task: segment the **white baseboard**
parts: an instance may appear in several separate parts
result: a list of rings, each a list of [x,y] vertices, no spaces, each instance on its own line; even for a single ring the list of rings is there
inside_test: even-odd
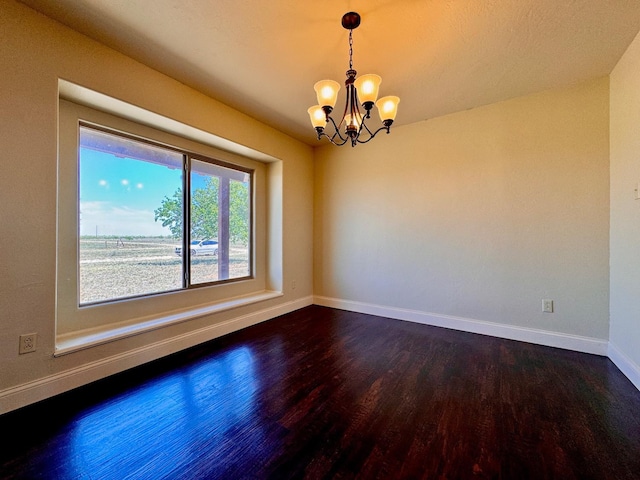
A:
[[[314,297],[309,296],[272,307],[234,318],[227,321],[212,325],[139,348],[93,362],[30,382],[0,391],[0,414],[22,407],[125,370],[216,338],[221,336],[302,308],[311,305]]]
[[[425,312],[351,301],[319,296],[314,296],[314,303],[318,305],[385,317],[468,332],[548,346],[604,356],[607,356],[608,342],[607,340],[536,329],[500,324],[479,320]]]
[[[640,391],[640,366],[634,362],[620,350],[619,350],[617,346],[611,342],[609,342],[608,353],[608,357],[618,368],[633,384]]]
[[[319,296],[310,296],[238,317],[175,337],[87,364],[14,387],[0,391],[0,414],[22,407],[125,370],[247,327],[305,307],[313,304],[457,330],[566,349],[609,357],[625,376],[640,390],[640,367],[625,355],[613,344],[606,340],[494,323],[479,320],[344,300]]]

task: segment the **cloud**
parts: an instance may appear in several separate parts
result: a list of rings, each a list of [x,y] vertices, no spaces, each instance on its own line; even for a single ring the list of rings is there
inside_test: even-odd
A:
[[[137,209],[104,201],[87,201],[80,204],[80,235],[96,235],[96,229],[98,235],[122,235],[148,236],[171,235],[170,230],[154,220],[154,211]]]

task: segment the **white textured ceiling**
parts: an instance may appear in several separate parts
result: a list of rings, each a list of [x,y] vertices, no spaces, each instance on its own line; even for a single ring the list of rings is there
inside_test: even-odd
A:
[[[344,12],[357,11],[362,15],[362,25],[354,31],[354,68],[360,73],[376,73],[382,76],[381,95],[395,94],[401,98],[396,124],[406,124],[538,91],[563,86],[609,74],[640,29],[640,0],[322,0],[22,0],[25,4],[192,87],[312,145],[318,144],[305,110],[316,102],[312,84],[326,77],[342,83],[348,66],[348,33],[339,23]],[[341,110],[344,99],[343,89],[336,110]]]

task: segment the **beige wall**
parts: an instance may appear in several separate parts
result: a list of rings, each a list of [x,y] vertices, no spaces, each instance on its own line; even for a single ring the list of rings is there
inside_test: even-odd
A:
[[[617,364],[626,363],[630,371],[626,372],[635,382],[640,389],[640,200],[635,200],[636,190],[640,181],[640,34],[633,42],[612,72],[610,82],[611,148],[610,152],[611,172],[611,313],[610,340],[617,353],[627,357]]]
[[[337,149],[331,145],[317,150],[315,172],[314,293],[320,297],[535,329],[604,340],[608,338],[609,284],[608,259],[609,204],[608,79],[604,78],[570,88],[539,93],[398,128],[367,145]],[[554,299],[555,314],[541,313],[541,299]]]
[[[62,26],[18,3],[9,0],[0,2],[0,142],[2,146],[2,173],[0,177],[0,357],[0,400],[7,389],[49,381],[72,369],[78,372],[78,379],[69,379],[69,386],[112,372],[100,367],[100,360],[124,355],[129,351],[179,338],[184,340],[175,344],[183,348],[198,341],[186,334],[240,317],[244,318],[259,310],[295,307],[312,295],[312,260],[313,156],[311,148],[157,72]],[[283,208],[267,218],[270,228],[282,228],[282,253],[270,256],[270,273],[284,282],[284,297],[194,320],[53,359],[55,306],[57,124],[58,78],[72,82],[249,147],[281,160],[270,172],[277,177],[271,181],[282,183]],[[38,351],[25,355],[18,355],[19,334],[38,332]],[[144,360],[152,359],[155,353],[148,351]],[[128,366],[125,360],[111,370]],[[60,385],[52,385],[53,394]],[[294,279],[297,289],[290,288]]]
[[[3,147],[0,190],[0,413],[6,409],[2,393],[35,386],[54,395],[63,386],[71,387],[155,357],[145,346],[175,341],[175,349],[197,343],[192,333],[262,311],[295,308],[307,302],[311,295],[380,306],[603,340],[609,339],[609,294],[611,298],[611,343],[637,367],[640,363],[639,303],[635,280],[640,274],[640,257],[633,241],[640,237],[639,200],[632,200],[639,177],[640,126],[640,39],[636,39],[610,77],[568,88],[540,93],[399,128],[366,146],[313,149],[10,0],[0,3],[0,143]],[[269,169],[272,184],[282,182],[283,206],[267,217],[270,230],[282,229],[283,250],[269,257],[271,282],[284,284],[284,297],[183,323],[54,359],[57,113],[59,77],[233,141],[282,160]],[[18,356],[18,335],[33,332],[39,333],[38,352]],[[104,368],[103,359],[122,358],[136,349],[143,355]],[[554,314],[541,314],[542,297],[555,300]],[[611,95],[611,148],[609,153],[609,91]],[[609,258],[609,220],[611,214],[611,254]],[[75,378],[63,377],[69,371],[78,372]],[[611,159],[611,189],[609,185],[609,154]],[[35,238],[40,248],[29,248]]]

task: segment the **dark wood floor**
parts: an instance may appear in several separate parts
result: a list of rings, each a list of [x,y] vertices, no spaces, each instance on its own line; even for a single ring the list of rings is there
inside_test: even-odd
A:
[[[640,394],[607,358],[313,306],[0,417],[3,445],[0,449],[1,478],[93,479],[160,478],[284,479],[298,478],[569,479],[640,479]]]

